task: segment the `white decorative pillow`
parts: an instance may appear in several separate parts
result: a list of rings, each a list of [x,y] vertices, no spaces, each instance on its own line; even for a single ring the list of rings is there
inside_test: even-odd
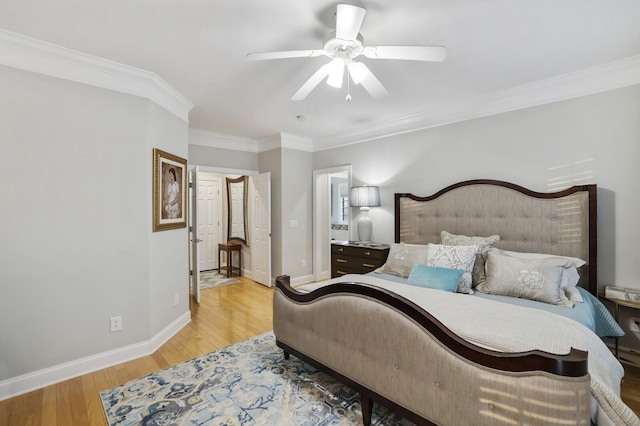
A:
[[[566,298],[561,289],[562,276],[566,267],[570,266],[572,261],[558,257],[548,257],[535,259],[519,258],[507,255],[501,254],[496,250],[491,250],[487,253],[486,268],[486,281],[475,288],[479,291],[492,294],[524,298],[551,304],[572,307],[573,303]]]
[[[485,266],[484,255],[498,243],[500,239],[500,235],[493,235],[488,237],[470,236],[452,234],[446,231],[441,231],[441,241],[443,245],[469,246],[474,245],[478,246],[474,268],[472,275],[472,283],[474,287],[485,281]]]
[[[458,283],[456,291],[460,293],[473,294],[472,285],[472,273],[478,249],[477,245],[464,246],[446,245],[428,244],[428,255],[426,265],[431,266],[454,269],[461,269],[465,271]]]
[[[390,245],[390,250],[385,264],[373,272],[380,273],[384,273],[398,276],[406,278],[408,277],[415,263],[427,264],[427,245],[420,245],[400,243],[395,243]]]
[[[554,258],[566,260],[568,264],[563,273],[561,287],[565,297],[569,300],[575,302],[584,303],[583,299],[577,287],[580,277],[577,268],[578,268],[586,264],[586,261],[578,258],[560,256],[548,254],[519,252],[502,250],[498,249],[493,249],[494,252],[500,254],[522,259],[537,259]],[[486,257],[486,254],[482,256]]]
[[[580,279],[580,276],[575,266],[570,266],[572,267],[565,268],[561,285],[561,290],[563,290],[566,296],[570,301],[583,303],[584,301],[578,289],[577,290],[577,285]]]

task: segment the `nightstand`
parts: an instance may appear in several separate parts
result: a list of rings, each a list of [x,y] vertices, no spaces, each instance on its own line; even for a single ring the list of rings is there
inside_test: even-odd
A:
[[[619,307],[622,306],[633,309],[640,309],[640,302],[636,302],[629,300],[619,299],[605,296],[601,294],[599,298],[610,302],[614,304],[614,317],[617,323],[620,324],[619,319]],[[615,356],[619,359],[618,337],[615,337]]]
[[[331,245],[331,277],[333,278],[348,274],[362,274],[373,271],[385,263],[389,252],[390,246],[385,244],[365,243],[357,243],[345,241],[333,241]]]

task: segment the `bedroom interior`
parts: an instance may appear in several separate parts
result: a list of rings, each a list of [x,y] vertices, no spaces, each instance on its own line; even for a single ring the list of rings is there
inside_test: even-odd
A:
[[[271,276],[290,275],[293,286],[331,276],[331,253],[320,256],[316,240],[316,171],[349,166],[349,186],[376,185],[380,190],[380,207],[370,209],[373,243],[392,244],[395,240],[394,193],[432,194],[453,183],[480,178],[507,181],[544,194],[577,185],[597,184],[598,292],[609,286],[640,290],[635,270],[638,208],[636,158],[640,157],[640,30],[634,21],[640,6],[629,0],[606,6],[592,0],[578,5],[527,2],[519,8],[499,0],[489,10],[462,0],[451,5],[403,0],[391,7],[367,2],[357,3],[367,10],[362,26],[366,44],[447,46],[444,62],[394,61],[359,56],[389,93],[384,99],[372,99],[364,88],[351,83],[351,101],[345,101],[346,90],[318,84],[302,102],[289,99],[327,60],[320,57],[247,62],[247,53],[322,47],[327,32],[335,28],[335,1],[283,2],[270,8],[255,0],[243,5],[157,5],[152,15],[140,5],[83,5],[67,0],[54,7],[38,0],[9,1],[0,4],[0,138],[11,143],[0,144],[8,182],[19,176],[21,185],[7,185],[8,195],[17,207],[5,210],[3,254],[0,334],[5,342],[0,349],[0,405],[16,410],[29,400],[52,392],[28,393],[73,378],[137,358],[151,356],[194,322],[194,308],[190,306],[188,232],[186,228],[154,233],[151,225],[152,151],[155,147],[188,160],[189,165],[271,174]],[[632,330],[638,310],[621,306],[618,321],[626,335],[604,341],[630,361],[640,361],[640,334]],[[356,207],[349,209],[348,240],[358,240],[355,227],[361,215]],[[108,323],[113,316],[122,316],[122,331],[110,332]],[[232,335],[227,342],[234,343],[256,334]],[[243,263],[251,265],[251,251],[243,249]],[[612,313],[616,305],[602,300]],[[205,338],[218,341],[213,330]]]
[[[292,354],[360,391],[363,423],[371,424],[373,400],[420,424],[495,424],[496,420],[508,418],[518,424],[549,418],[559,423],[634,424],[640,421],[617,397],[623,369],[600,338],[620,336],[623,332],[597,297],[597,185],[574,186],[558,192],[535,192],[511,183],[492,180],[472,180],[448,186],[430,196],[395,194],[395,241],[384,264],[367,275],[347,274],[332,280],[291,288],[288,276],[278,277],[274,301],[274,332],[277,345],[285,351],[285,360]],[[461,405],[453,412],[443,406],[455,396]],[[572,319],[564,325],[546,322],[561,315]],[[443,280],[442,271],[459,271],[458,275]],[[585,309],[593,311],[584,322],[577,313]],[[549,373],[555,377],[547,383],[529,381],[538,374],[542,381],[549,379]],[[514,311],[503,311],[510,303],[519,305]],[[477,307],[473,292],[482,299]],[[455,297],[445,299],[442,289]],[[582,340],[583,326],[590,329]],[[548,316],[549,304],[556,309]],[[593,402],[584,401],[591,393]]]

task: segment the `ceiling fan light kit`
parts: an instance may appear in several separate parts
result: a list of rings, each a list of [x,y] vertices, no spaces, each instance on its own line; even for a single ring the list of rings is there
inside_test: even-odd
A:
[[[322,50],[279,51],[275,52],[248,53],[247,60],[261,60],[308,57],[313,57],[324,55],[331,59],[330,63],[324,65],[313,74],[291,98],[293,100],[303,100],[326,76],[328,85],[341,89],[344,78],[344,69],[348,69],[347,82],[351,79],[355,84],[359,84],[375,99],[380,99],[388,95],[387,91],[364,63],[352,60],[361,55],[371,59],[386,59],[442,62],[446,56],[446,48],[441,46],[365,46],[363,37],[359,32],[366,12],[363,8],[345,4],[338,4],[336,14],[336,31],[329,34],[325,40]],[[346,100],[351,100],[351,96],[348,91]]]
[[[342,88],[342,82],[344,78],[344,70],[345,66],[342,60],[338,58],[332,60],[328,67],[329,67],[329,72],[328,70],[329,75],[327,79],[327,84],[333,87],[338,88]]]

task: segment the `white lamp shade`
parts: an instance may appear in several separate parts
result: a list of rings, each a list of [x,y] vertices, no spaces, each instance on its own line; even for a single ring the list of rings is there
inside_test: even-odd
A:
[[[380,206],[380,200],[379,187],[375,186],[357,186],[351,188],[350,201],[350,206],[355,207],[375,207]]]
[[[335,58],[329,65],[330,70],[329,72],[329,76],[327,80],[327,84],[333,87],[337,88],[341,88],[344,77],[344,67],[345,67],[343,59]]]
[[[347,65],[348,70],[350,75],[352,79],[355,84],[359,84],[370,72],[368,68],[363,63],[359,62],[350,61]]]

